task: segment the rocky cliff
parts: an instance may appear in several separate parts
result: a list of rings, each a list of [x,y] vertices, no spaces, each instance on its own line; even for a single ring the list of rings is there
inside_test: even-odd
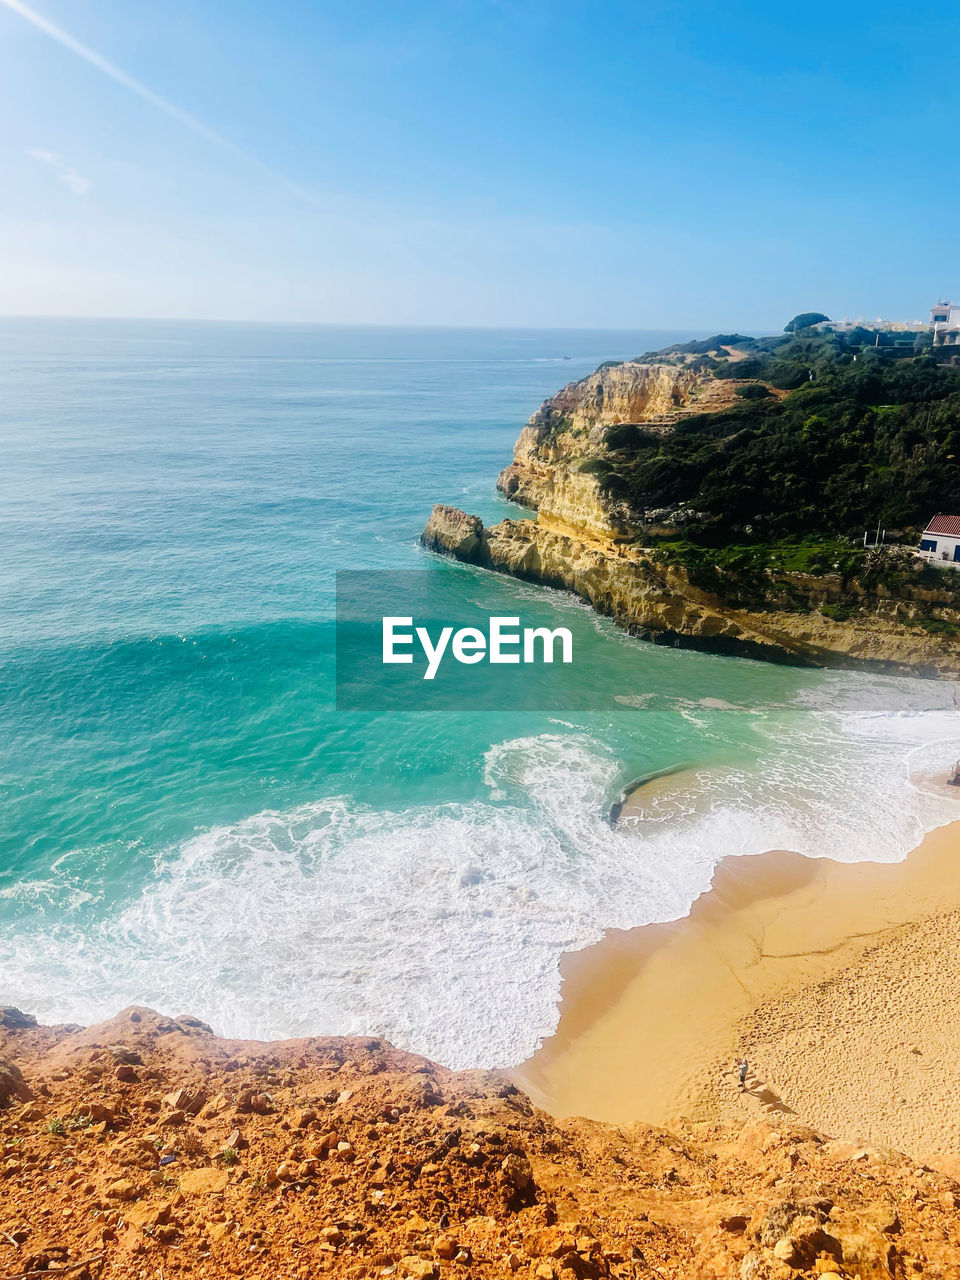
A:
[[[911,605],[881,597],[862,597],[870,612],[857,620],[836,621],[818,611],[822,603],[848,599],[857,588],[843,588],[839,579],[789,575],[788,591],[772,589],[769,609],[734,609],[717,597],[694,586],[682,567],[662,563],[643,549],[539,520],[505,520],[487,530],[480,519],[448,506],[435,505],[421,537],[429,549],[528,580],[573,591],[630,632],[655,643],[802,666],[849,665],[939,677],[960,677],[960,653],[954,641],[920,631],[901,619],[900,612]],[[946,618],[960,623],[960,612],[940,607]]]
[[[633,537],[638,531],[636,521],[627,508],[606,498],[594,477],[579,470],[583,461],[605,455],[605,429],[613,424],[642,424],[651,432],[667,431],[682,417],[726,407],[733,403],[739,381],[714,378],[698,359],[671,364],[654,364],[635,361],[602,367],[587,378],[567,386],[545,402],[525,426],[517,442],[512,463],[501,472],[496,485],[509,498],[540,513],[545,518],[557,520],[590,533],[614,537]]]
[[[421,538],[427,547],[460,559],[575,592],[617,623],[654,642],[804,665],[855,665],[934,676],[960,677],[960,652],[955,629],[960,626],[960,608],[950,593],[905,589],[897,599],[884,589],[824,576],[778,573],[748,608],[696,587],[680,564],[670,565],[644,542],[644,536],[674,532],[686,517],[682,510],[636,512],[603,490],[596,476],[608,455],[608,428],[630,424],[643,433],[669,433],[682,418],[729,408],[744,382],[718,376],[708,359],[674,354],[662,361],[634,361],[604,367],[546,400],[522,430],[511,463],[499,476],[497,486],[506,497],[536,512],[536,519],[506,520],[487,530],[478,519],[445,505],[435,507]]]
[[[0,1010],[0,1176],[0,1248],[9,1280],[68,1274],[76,1280],[166,1280],[173,1277],[394,1277],[399,1280],[605,1280],[610,1276],[641,1280],[779,1280],[852,1277],[874,1280],[920,1275],[960,1278],[960,1156],[946,1154],[926,1168],[898,1152],[831,1139],[781,1115],[734,1130],[703,1122],[671,1132],[638,1123],[617,1127],[581,1120],[557,1121],[533,1107],[502,1073],[450,1071],[371,1039],[309,1038],[268,1044],[220,1039],[194,1017],[170,1018],[132,1007],[99,1026],[44,1028],[14,1010]]]

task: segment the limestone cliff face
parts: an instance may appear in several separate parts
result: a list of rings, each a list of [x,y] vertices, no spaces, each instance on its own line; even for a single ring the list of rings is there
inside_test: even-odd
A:
[[[643,424],[652,432],[668,431],[677,420],[690,414],[714,411],[732,404],[739,381],[715,379],[697,360],[675,364],[654,364],[635,361],[600,368],[586,378],[570,384],[544,402],[520,434],[512,463],[498,476],[498,488],[510,499],[537,510],[542,517],[600,536],[623,538],[635,537],[640,528],[630,510],[603,494],[595,478],[579,471],[585,459],[602,457],[606,451],[604,439],[607,426],[626,423]]]
[[[777,608],[778,589],[772,585],[770,609],[736,609],[693,585],[682,568],[657,563],[648,552],[534,520],[505,520],[487,530],[480,519],[448,506],[435,505],[421,539],[426,547],[461,560],[576,593],[626,629],[655,643],[802,666],[849,665],[935,676],[960,677],[960,654],[955,643],[909,626],[903,617],[904,603],[861,595],[860,604],[869,605],[869,613],[841,623],[818,612],[818,605],[841,598],[840,579],[790,579],[791,609]],[[943,620],[960,622],[960,613],[941,608]],[[797,602],[805,591],[810,612],[798,612]]]
[[[426,546],[459,559],[577,593],[626,628],[656,642],[805,664],[803,654],[722,613],[710,604],[708,596],[692,587],[681,570],[657,566],[648,558],[628,548],[617,548],[528,520],[506,520],[487,530],[480,520],[449,506],[436,505],[421,538]]]
[[[872,592],[834,578],[781,574],[764,589],[762,603],[746,609],[695,587],[681,567],[666,565],[640,543],[641,534],[683,522],[683,511],[637,513],[604,492],[585,463],[608,456],[607,432],[612,425],[630,423],[652,433],[669,433],[680,418],[729,408],[743,382],[716,378],[703,358],[677,354],[659,362],[632,361],[604,367],[545,401],[521,432],[511,464],[498,476],[498,488],[510,499],[537,512],[536,520],[506,520],[487,530],[477,518],[451,507],[436,506],[421,538],[428,547],[470,562],[575,592],[624,627],[655,642],[805,665],[859,665],[936,676],[960,677],[960,653],[954,639],[931,634],[916,623],[931,619],[960,626],[960,612],[950,597],[925,599],[917,588],[893,599],[880,588]],[[822,613],[823,605],[839,606],[846,618],[841,622]]]

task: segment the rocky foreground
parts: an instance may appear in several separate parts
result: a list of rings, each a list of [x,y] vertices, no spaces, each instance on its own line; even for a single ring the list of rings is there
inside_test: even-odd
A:
[[[937,1172],[890,1150],[864,1149],[789,1123],[754,1123],[739,1131],[703,1124],[671,1132],[647,1126],[552,1120],[497,1072],[451,1072],[372,1039],[311,1038],[269,1044],[221,1040],[197,1020],[133,1008],[91,1029],[39,1027],[13,1009],[0,1014],[0,1139],[0,1275],[11,1280],[57,1273],[77,1278],[203,1276],[310,1277],[320,1273],[418,1280],[516,1275],[534,1280],[587,1280],[609,1276],[721,1278],[960,1276],[960,1157],[945,1159]]]

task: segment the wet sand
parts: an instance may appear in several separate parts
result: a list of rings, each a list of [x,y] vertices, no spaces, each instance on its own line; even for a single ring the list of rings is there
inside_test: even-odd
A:
[[[514,1075],[540,1105],[555,1115],[672,1125],[683,1119],[741,1123],[751,1112],[768,1119],[786,1115],[822,1129],[920,1154],[960,1147],[960,1119],[953,1102],[960,1088],[960,825],[960,821],[931,833],[904,862],[844,864],[781,851],[721,861],[711,887],[682,921],[610,933],[596,946],[566,957],[558,1032]],[[732,1067],[745,1051],[751,1064],[747,1091],[740,1096]]]

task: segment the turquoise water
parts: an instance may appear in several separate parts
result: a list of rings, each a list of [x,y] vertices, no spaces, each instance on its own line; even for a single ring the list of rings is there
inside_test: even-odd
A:
[[[437,559],[417,544],[432,502],[446,500],[491,520],[515,512],[493,490],[523,422],[545,396],[599,364],[688,336],[674,333],[434,331],[130,322],[0,321],[0,997],[48,1018],[91,1020],[134,1000],[204,1017],[225,1033],[372,1032],[455,1065],[518,1062],[554,1024],[558,957],[604,930],[683,915],[721,856],[777,846],[847,858],[897,858],[951,811],[922,781],[956,752],[957,720],[948,689],[918,681],[793,670],[642,645],[569,598]],[[448,599],[570,626],[579,665],[598,692],[591,712],[337,713],[333,685],[333,588],[336,569],[420,570],[439,575]],[[639,774],[683,764],[673,802],[634,832],[611,831],[604,816],[620,785]]]

